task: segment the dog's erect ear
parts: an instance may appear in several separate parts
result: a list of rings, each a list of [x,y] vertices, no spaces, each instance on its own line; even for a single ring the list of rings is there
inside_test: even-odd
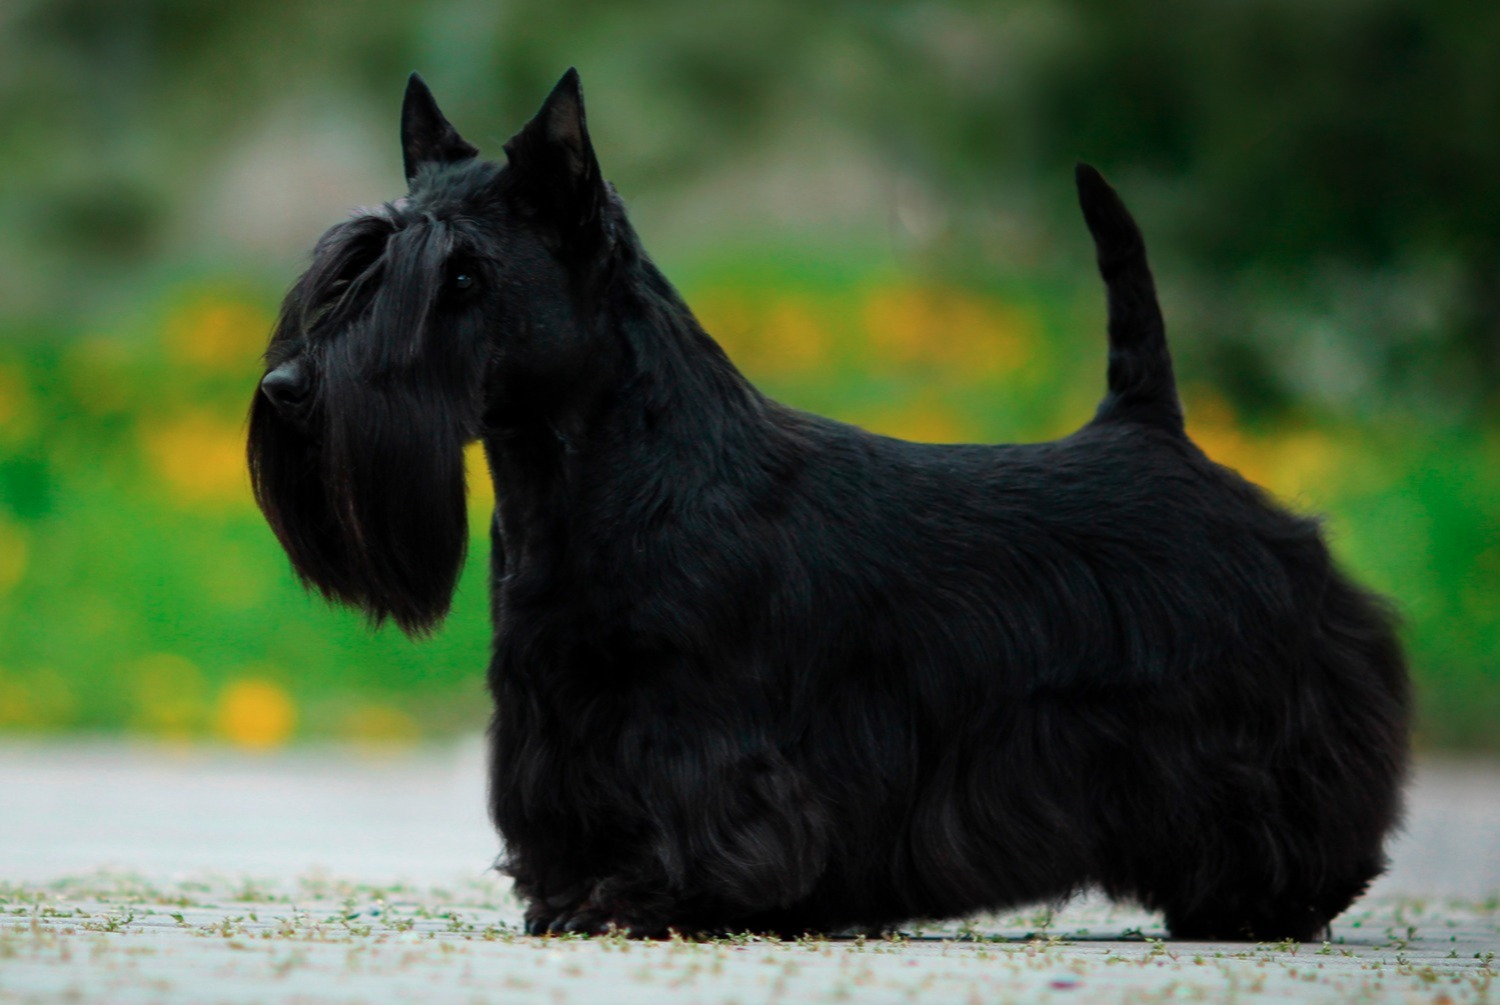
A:
[[[562,226],[580,228],[597,220],[604,193],[599,167],[588,135],[583,99],[578,73],[570,67],[557,84],[535,116],[503,146],[519,190],[538,212],[544,213]]]
[[[417,73],[412,73],[409,79],[402,110],[401,124],[404,170],[408,185],[412,182],[422,165],[429,163],[451,163],[469,159],[478,155],[478,149],[463,139],[440,111],[430,90]]]

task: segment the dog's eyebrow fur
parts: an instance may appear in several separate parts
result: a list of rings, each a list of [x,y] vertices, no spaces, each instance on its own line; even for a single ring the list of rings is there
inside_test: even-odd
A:
[[[404,220],[379,212],[369,212],[330,229],[319,242],[314,263],[296,290],[301,309],[298,326],[305,337],[321,330],[338,330],[362,319],[359,337],[345,340],[341,350],[354,362],[380,374],[408,365],[421,354],[432,314],[443,288],[449,261],[457,246],[454,230],[447,222],[425,214]]]
[[[362,344],[366,350],[365,357],[378,372],[408,364],[416,360],[423,351],[435,305],[442,292],[449,260],[455,245],[453,231],[444,221],[429,219],[423,223],[397,229],[386,242],[383,258],[383,278],[371,305],[372,323]]]
[[[376,272],[387,243],[395,228],[390,218],[370,212],[330,228],[319,240],[311,267],[300,282],[296,291],[301,308],[300,327],[303,335],[311,334],[317,327],[342,324],[348,317],[348,308],[356,299],[357,289],[365,285],[362,281]]]

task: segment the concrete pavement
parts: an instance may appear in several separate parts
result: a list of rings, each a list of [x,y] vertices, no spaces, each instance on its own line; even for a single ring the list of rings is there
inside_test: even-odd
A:
[[[371,755],[345,749],[299,748],[262,757],[216,749],[53,742],[0,744],[0,1002],[148,1003],[561,1002],[854,1002],[1377,1001],[1488,1002],[1500,995],[1500,765],[1429,761],[1418,772],[1406,831],[1393,849],[1393,867],[1373,891],[1334,924],[1334,941],[1319,946],[1165,943],[1159,919],[1131,908],[1085,899],[1053,914],[1041,909],[910,930],[891,940],[727,940],[703,944],[540,939],[518,935],[520,912],[504,882],[484,871],[498,849],[483,815],[483,749],[477,740],[446,748]]]

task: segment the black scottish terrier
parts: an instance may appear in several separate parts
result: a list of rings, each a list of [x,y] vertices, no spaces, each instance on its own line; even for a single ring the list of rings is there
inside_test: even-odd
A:
[[[1142,238],[1119,198],[1093,169],[1080,165],[1077,188],[1108,292],[1108,391],[1094,418],[1070,437],[1044,444],[936,446],[887,438],[771,402],[742,377],[644,252],[591,149],[577,76],[571,70],[494,164],[459,136],[414,74],[401,113],[407,196],[331,228],[285,302],[251,414],[249,458],[257,500],[306,585],[418,634],[444,617],[466,549],[464,444],[481,439],[494,477],[491,811],[532,932],[827,931],[954,916],[1059,898],[1089,887],[1162,911],[1175,938],[1312,939],[1380,873],[1406,767],[1409,705],[1405,663],[1385,607],[1338,572],[1314,521],[1289,514],[1188,440]]]

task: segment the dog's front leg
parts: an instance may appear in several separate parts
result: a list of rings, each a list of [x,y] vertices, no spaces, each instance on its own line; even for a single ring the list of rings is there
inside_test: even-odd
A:
[[[566,921],[587,898],[591,888],[588,884],[572,886],[543,895],[526,889],[525,884],[517,880],[517,891],[527,902],[524,917],[525,932],[529,935],[542,935],[567,930]]]
[[[638,820],[626,853],[575,908],[552,920],[553,931],[601,934],[616,931],[636,937],[658,938],[675,931],[690,935],[737,931],[771,911],[792,915],[820,880],[826,866],[830,834],[824,808],[802,772],[772,748],[734,751],[728,739],[704,734],[697,743],[670,745],[660,758],[647,758],[637,805],[647,808],[646,819]]]
[[[599,882],[581,902],[550,917],[544,931],[551,934],[603,935],[616,933],[639,938],[663,938],[682,925],[673,921],[676,898],[666,893],[659,880],[641,876],[621,875]],[[528,931],[532,930],[528,911]]]

